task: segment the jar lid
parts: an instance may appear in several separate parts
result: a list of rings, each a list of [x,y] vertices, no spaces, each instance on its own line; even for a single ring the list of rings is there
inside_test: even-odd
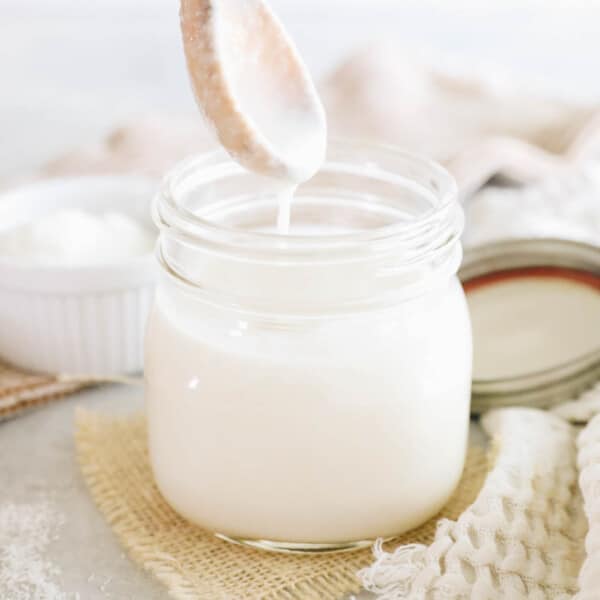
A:
[[[478,413],[493,407],[515,405],[546,407],[574,397],[600,379],[600,247],[571,241],[555,239],[517,239],[496,242],[467,249],[459,275],[465,288],[473,327],[474,365],[472,388],[472,412]]]

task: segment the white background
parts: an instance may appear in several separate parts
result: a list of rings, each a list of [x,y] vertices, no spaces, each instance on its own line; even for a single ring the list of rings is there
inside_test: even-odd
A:
[[[0,175],[12,175],[100,135],[117,122],[156,109],[177,112],[194,110],[186,78],[180,45],[177,0],[0,0]],[[600,1],[459,0],[272,0],[271,4],[292,33],[316,78],[321,79],[343,56],[371,40],[392,39],[409,53],[451,57],[496,72],[513,73],[517,78],[558,95],[586,100],[600,99]]]

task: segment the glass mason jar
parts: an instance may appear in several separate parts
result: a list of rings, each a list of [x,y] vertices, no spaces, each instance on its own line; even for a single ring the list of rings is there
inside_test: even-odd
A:
[[[306,551],[350,548],[410,530],[435,514],[452,495],[463,470],[468,432],[472,352],[470,324],[463,291],[456,275],[462,255],[460,239],[464,219],[452,177],[439,166],[388,147],[333,143],[321,172],[298,189],[292,205],[292,231],[286,236],[276,234],[277,197],[262,193],[266,185],[219,152],[185,161],[166,177],[155,203],[155,219],[161,231],[157,252],[161,274],[146,339],[145,368],[150,454],[156,483],[167,501],[183,516],[222,537],[270,549]]]

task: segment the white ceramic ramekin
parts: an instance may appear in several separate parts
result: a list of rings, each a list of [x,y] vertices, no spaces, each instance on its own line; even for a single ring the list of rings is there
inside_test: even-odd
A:
[[[142,369],[142,349],[145,324],[152,301],[155,280],[154,261],[152,253],[116,263],[87,266],[42,265],[24,264],[0,255],[0,357],[13,364],[32,370],[62,374],[101,377],[138,372]],[[120,211],[136,218],[153,228],[150,218],[150,206],[155,187],[153,180],[134,176],[86,176],[42,181],[0,194],[0,231],[25,223],[35,217],[61,209],[76,208],[99,212]]]

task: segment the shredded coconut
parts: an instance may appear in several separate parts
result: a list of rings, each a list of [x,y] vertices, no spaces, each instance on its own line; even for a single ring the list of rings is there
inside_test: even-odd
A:
[[[72,600],[77,597],[63,592],[55,581],[60,574],[60,569],[45,557],[46,549],[56,537],[65,519],[46,499],[27,504],[4,503],[0,505],[0,598],[7,600]]]
[[[0,255],[28,264],[79,265],[106,264],[145,255],[151,253],[154,245],[155,237],[154,233],[137,220],[124,213],[117,212],[95,213],[78,209],[65,209],[42,216],[28,223],[0,232]]]

